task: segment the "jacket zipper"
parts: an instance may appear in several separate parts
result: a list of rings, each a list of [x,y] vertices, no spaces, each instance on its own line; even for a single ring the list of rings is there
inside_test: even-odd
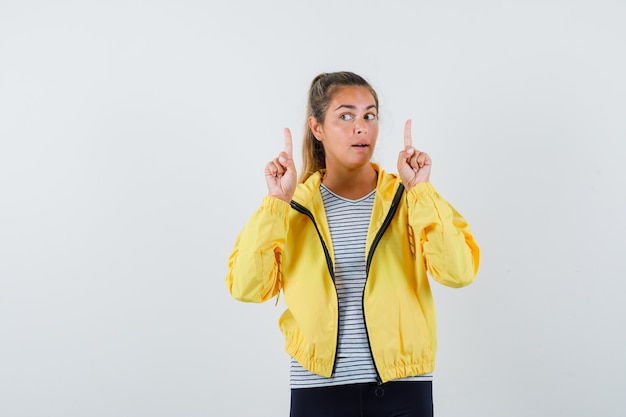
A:
[[[388,213],[381,227],[378,231],[373,241],[368,254],[366,262],[366,284],[369,277],[369,272],[374,252],[384,233],[389,226],[396,212],[405,188],[401,182],[392,201],[392,203]],[[383,382],[377,367],[373,353],[368,329],[366,320],[364,304],[365,290],[365,286],[364,288],[362,298],[362,306],[363,318],[365,326],[366,335],[376,374],[378,385],[378,387],[375,392],[377,396],[383,397],[384,391],[382,387]]]
[[[330,254],[327,246],[323,238],[313,215],[308,209],[295,201],[291,201],[291,207],[310,218],[315,228],[323,248],[329,272],[334,283],[335,280],[334,268]]]
[[[307,208],[300,204],[292,200],[290,204],[292,208],[310,218],[315,228],[319,238],[326,258],[327,266],[333,282],[333,287],[335,288],[337,300],[338,300],[338,296],[336,287],[335,283],[335,279],[334,266],[327,246],[323,238],[316,221],[313,215]],[[337,347],[334,352],[333,365],[331,375],[335,372],[337,357]],[[339,342],[339,313],[337,319],[336,346],[338,346]],[[337,309],[338,312],[338,306]]]

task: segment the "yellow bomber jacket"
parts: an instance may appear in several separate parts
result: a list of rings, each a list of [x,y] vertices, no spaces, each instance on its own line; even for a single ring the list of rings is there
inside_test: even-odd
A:
[[[367,280],[363,295],[363,304],[367,333],[374,362],[381,382],[432,372],[434,368],[437,339],[435,309],[427,275],[444,285],[457,288],[470,284],[475,279],[479,265],[479,249],[465,219],[445,200],[438,194],[431,183],[420,183],[407,192],[396,175],[384,172],[374,165],[378,173],[376,193],[366,244],[366,262]],[[229,258],[226,284],[233,298],[247,302],[263,302],[279,295],[282,290],[287,308],[278,322],[285,339],[285,350],[307,370],[330,378],[334,368],[338,335],[338,302],[334,282],[334,252],[320,191],[321,173],[317,172],[297,188],[291,204],[273,197],[264,197],[261,207],[255,212],[237,238],[234,249]]]

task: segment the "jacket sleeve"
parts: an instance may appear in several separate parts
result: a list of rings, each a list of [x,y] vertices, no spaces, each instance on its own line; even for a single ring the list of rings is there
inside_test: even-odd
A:
[[[468,223],[448,202],[439,195],[431,183],[427,182],[417,185],[407,192],[408,216],[409,225],[414,239],[418,239],[426,269],[435,280],[446,286],[457,288],[465,286],[473,282],[479,269],[480,251],[475,241]]]
[[[281,289],[280,256],[284,248],[288,229],[288,216],[289,204],[277,198],[265,196],[261,206],[251,217],[236,239],[234,249],[229,258],[226,285],[231,295],[238,300],[248,302],[263,302],[277,295]]]

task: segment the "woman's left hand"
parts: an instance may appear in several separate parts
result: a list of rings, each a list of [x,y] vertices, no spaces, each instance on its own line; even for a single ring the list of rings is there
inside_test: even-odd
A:
[[[406,120],[404,131],[404,141],[405,149],[399,153],[398,161],[397,165],[398,173],[406,189],[409,190],[419,183],[429,181],[432,163],[430,156],[426,153],[413,148],[412,144],[411,125],[411,120]]]

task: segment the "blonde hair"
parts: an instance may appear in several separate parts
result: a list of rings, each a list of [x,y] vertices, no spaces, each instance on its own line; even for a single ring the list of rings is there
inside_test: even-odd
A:
[[[326,168],[325,154],[322,142],[317,140],[310,128],[309,123],[309,117],[314,117],[319,123],[323,123],[328,106],[337,90],[342,87],[353,86],[359,86],[366,87],[371,93],[374,99],[377,109],[379,104],[378,97],[375,91],[367,81],[362,77],[351,72],[344,72],[322,73],[314,78],[309,88],[305,121],[302,153],[303,159],[303,167],[299,182],[305,182],[313,173]]]

